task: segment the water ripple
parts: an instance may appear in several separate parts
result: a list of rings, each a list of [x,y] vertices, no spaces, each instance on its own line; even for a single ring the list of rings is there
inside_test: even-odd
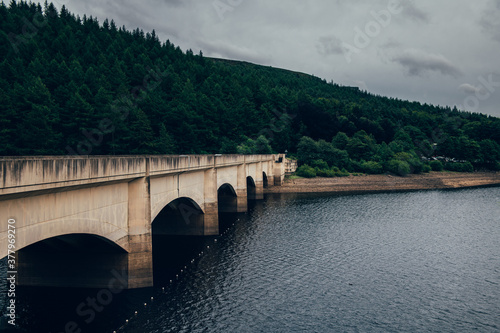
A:
[[[500,327],[500,246],[499,204],[500,188],[343,196],[321,195],[293,195],[272,196],[237,221],[225,235],[164,291],[155,290],[155,301],[136,316],[120,332],[355,332],[498,332]]]

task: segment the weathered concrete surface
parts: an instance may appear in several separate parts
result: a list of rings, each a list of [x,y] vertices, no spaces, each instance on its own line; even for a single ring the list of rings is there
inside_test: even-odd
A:
[[[246,212],[248,199],[255,200],[263,198],[264,184],[280,185],[284,176],[284,170],[283,155],[188,155],[184,156],[130,156],[24,157],[0,157],[0,258],[7,256],[7,219],[16,219],[16,251],[41,241],[66,235],[92,235],[117,246],[118,251],[102,257],[101,267],[126,270],[128,288],[152,286],[152,223],[169,204],[187,199],[200,211],[189,218],[187,222],[188,227],[170,229],[173,234],[192,235],[215,235],[219,233],[218,216],[219,211]],[[37,280],[36,273],[43,265],[43,257],[27,250],[23,257],[22,266],[26,273],[24,283],[32,285],[67,285],[57,278]],[[88,283],[74,277],[73,282],[76,286],[95,286],[105,282],[106,278],[89,279]],[[231,190],[221,196],[219,189],[223,187]],[[73,267],[67,272],[78,272],[77,267]],[[170,230],[167,226],[157,230]],[[252,189],[248,189],[246,184],[252,184]]]

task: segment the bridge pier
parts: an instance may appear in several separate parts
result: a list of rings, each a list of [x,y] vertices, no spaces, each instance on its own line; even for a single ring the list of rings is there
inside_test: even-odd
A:
[[[263,181],[261,180],[259,181],[255,181],[255,194],[254,198],[251,199],[255,200],[263,200],[264,198],[264,188]]]
[[[237,194],[236,201],[236,212],[238,213],[242,213],[247,212],[248,208],[248,200],[246,188],[245,189],[237,190],[236,191],[236,196]]]
[[[274,186],[282,186],[285,176],[285,167],[284,169],[285,163],[282,162],[282,158],[280,158],[280,162],[275,162],[274,165],[274,176],[273,178],[274,182],[270,184],[274,184]]]
[[[255,183],[252,183],[248,182],[247,185],[247,199],[250,200],[263,200],[264,198],[264,189],[263,182],[262,180],[260,181],[255,181]]]
[[[237,196],[236,201],[236,212],[241,213],[248,211],[247,186],[246,166],[243,164],[237,167],[237,186],[235,190]]]
[[[205,171],[204,190],[205,201],[204,206],[204,235],[207,236],[214,235],[218,235],[219,231],[218,201],[217,184],[217,173],[216,169],[210,169]]]
[[[256,170],[255,175],[256,173],[255,185],[256,191],[254,200],[263,200],[264,198],[264,191],[263,170],[263,163],[261,162],[257,163]]]
[[[148,287],[153,285],[153,267],[152,248],[150,196],[149,185],[149,177],[144,177],[129,182],[128,187],[128,218],[129,240],[128,267],[128,288],[135,288]]]
[[[270,175],[267,175],[267,179],[268,187],[270,186],[274,186],[274,176]]]

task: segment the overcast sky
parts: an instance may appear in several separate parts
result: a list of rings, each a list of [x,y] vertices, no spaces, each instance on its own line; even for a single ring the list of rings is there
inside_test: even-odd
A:
[[[183,50],[191,49],[197,54],[201,49],[205,56],[242,60],[306,73],[347,86],[357,86],[372,93],[433,104],[456,106],[462,109],[500,116],[500,0],[294,0],[145,0],[141,1],[55,0],[57,6],[65,4],[70,11],[81,16],[85,14],[97,17],[100,23],[106,18],[114,19],[118,26],[125,25],[127,29],[141,28],[146,32],[154,29],[162,41],[168,39]]]

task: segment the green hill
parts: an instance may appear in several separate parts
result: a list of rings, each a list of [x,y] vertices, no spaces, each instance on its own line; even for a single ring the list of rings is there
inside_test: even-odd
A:
[[[345,87],[305,74],[242,62],[210,58],[183,51],[168,41],[161,42],[154,31],[146,33],[138,29],[130,31],[107,20],[101,23],[92,17],[72,15],[64,6],[59,12],[52,4],[39,4],[11,1],[9,5],[0,4],[0,155],[129,154],[218,153],[289,152],[298,154],[303,164],[323,159],[331,166],[363,171],[369,167],[367,161],[372,161],[374,169],[390,170],[389,162],[395,160],[407,163],[418,173],[417,159],[437,155],[471,162],[477,167],[495,168],[500,160],[500,118],[379,96],[350,87]]]

